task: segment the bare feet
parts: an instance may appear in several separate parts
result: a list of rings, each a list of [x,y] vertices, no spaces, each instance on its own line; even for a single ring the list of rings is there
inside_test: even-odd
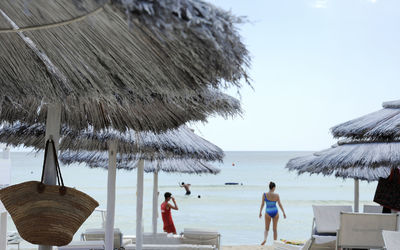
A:
[[[266,241],[265,239],[261,244],[261,245],[265,245]]]

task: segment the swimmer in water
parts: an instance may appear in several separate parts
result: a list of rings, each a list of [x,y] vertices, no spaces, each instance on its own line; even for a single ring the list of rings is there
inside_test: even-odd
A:
[[[191,193],[190,188],[191,184],[187,183],[186,185],[183,181],[179,186],[182,187],[184,187],[186,191],[185,195],[190,195]]]

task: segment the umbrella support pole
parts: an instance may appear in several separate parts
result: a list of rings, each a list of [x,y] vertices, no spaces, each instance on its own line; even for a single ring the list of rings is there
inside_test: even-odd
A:
[[[0,172],[2,176],[2,180],[4,180],[0,184],[4,187],[8,186],[10,183],[10,167],[11,169],[10,162],[9,149],[5,148],[2,153],[2,157],[0,157],[0,159],[4,160],[8,163],[3,163],[0,167]],[[0,203],[0,249],[7,249],[7,212],[1,202]]]
[[[7,212],[0,212],[0,249],[7,249]]]
[[[359,212],[359,181],[358,179],[354,179],[354,212]]]
[[[49,104],[47,111],[46,125],[45,142],[49,139],[53,140],[56,151],[58,151],[58,146],[60,137],[61,119],[61,104]],[[46,168],[44,174],[44,184],[56,185],[56,172],[55,161],[52,147],[50,147],[47,155],[47,159],[45,159]],[[51,250],[54,248],[51,246],[39,245],[38,250]]]
[[[136,214],[136,250],[142,250],[143,242],[143,226],[142,228],[143,223],[142,219],[143,215],[143,192],[144,184],[143,186],[144,176],[144,160],[140,160],[137,166],[137,193]]]
[[[157,226],[158,208],[158,171],[155,171],[154,173],[153,186],[153,207],[152,224],[152,228],[153,234],[156,234],[157,232]]]
[[[105,235],[105,242],[106,250],[114,250],[114,229],[115,209],[115,205],[116,183],[116,163],[117,145],[115,141],[111,141],[108,146],[109,148],[109,160],[107,190],[107,208],[106,212]]]

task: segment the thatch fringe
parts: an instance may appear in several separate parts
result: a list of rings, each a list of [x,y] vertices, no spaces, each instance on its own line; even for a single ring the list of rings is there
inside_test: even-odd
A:
[[[219,174],[220,169],[200,160],[192,159],[165,159],[161,158],[160,160],[145,161],[144,171],[148,173],[153,172],[181,173],[194,174]],[[79,152],[66,151],[61,153],[59,158],[62,164],[68,165],[75,164],[84,164],[92,168],[101,168],[108,169],[108,157],[107,153]],[[128,159],[123,157],[120,153],[117,156],[117,168],[119,169],[132,170],[137,168],[138,159],[141,159],[141,156],[137,155]]]
[[[364,143],[336,145],[331,148],[317,152],[312,155],[294,158],[289,161],[286,166],[290,171],[295,171],[300,174],[307,173],[314,174],[333,175],[344,178],[356,178],[364,180],[373,181],[379,179],[379,177],[387,177],[391,168],[398,167],[400,164],[400,142],[382,143],[373,142],[371,143]]]
[[[104,130],[100,132],[95,132],[91,129],[79,132],[74,131],[65,127],[61,128],[61,135],[60,150],[65,151],[69,150],[76,151],[82,150],[97,151],[107,151],[109,142],[113,140],[117,141],[117,150],[120,153],[128,155],[124,158],[135,159],[140,155],[140,158],[150,160],[168,158],[189,158],[200,159],[210,161],[222,161],[224,154],[220,148],[192,132],[187,126],[182,126],[177,129],[158,134],[150,132],[145,132],[137,133],[133,130],[123,133],[113,130]],[[0,142],[15,146],[20,146],[33,147],[37,149],[43,149],[44,145],[45,127],[43,124],[37,124],[29,125],[21,123],[17,123],[13,125],[3,124],[0,128]],[[99,152],[100,155],[104,153]]]
[[[383,166],[374,168],[365,167],[361,167],[357,166],[348,168],[343,168],[331,166],[332,167],[326,168],[318,167],[314,165],[314,160],[319,156],[311,155],[309,156],[299,157],[291,159],[287,164],[286,167],[291,171],[297,172],[299,175],[307,173],[311,175],[316,174],[321,174],[325,176],[330,176],[334,175],[336,177],[346,179],[357,179],[366,181],[370,182],[379,180],[380,177],[385,178],[389,176],[392,167]]]
[[[201,121],[205,122],[209,116],[218,115],[225,117],[225,118],[241,114],[240,102],[236,99],[219,91],[211,89],[206,89],[195,95],[179,98],[169,98],[165,96],[153,95],[153,99],[150,101],[143,100],[138,96],[132,94],[129,100],[122,100],[116,97],[111,101],[99,98],[89,99],[85,102],[72,98],[66,98],[62,106],[61,121],[64,125],[74,130],[80,130],[91,126],[94,130],[98,131],[104,128],[112,127],[120,131],[126,131],[127,127],[140,131],[144,130],[161,131],[176,127],[189,121]],[[0,120],[11,123],[22,121],[28,124],[45,123],[47,114],[47,105],[39,100],[28,98],[20,98],[16,100],[6,98],[0,101]]]

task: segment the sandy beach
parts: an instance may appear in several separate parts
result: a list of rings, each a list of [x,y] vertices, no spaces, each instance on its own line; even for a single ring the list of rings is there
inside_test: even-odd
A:
[[[222,250],[273,250],[273,246],[269,246],[253,245],[238,245],[236,246],[222,246]]]

